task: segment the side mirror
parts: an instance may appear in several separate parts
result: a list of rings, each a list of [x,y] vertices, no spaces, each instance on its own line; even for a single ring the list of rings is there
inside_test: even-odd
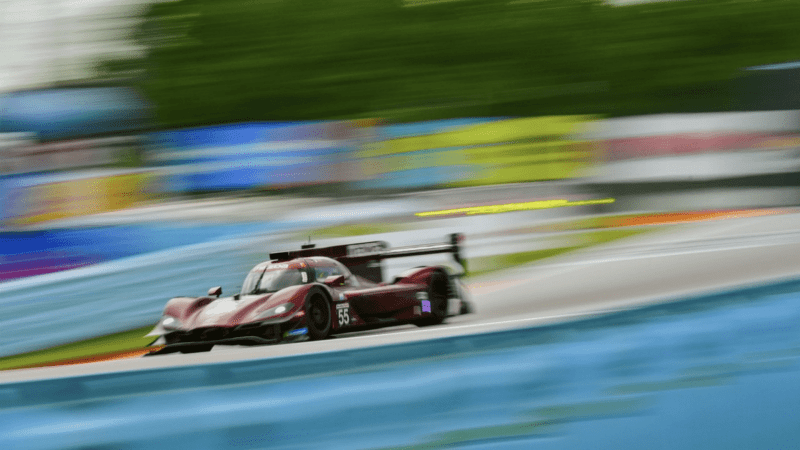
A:
[[[208,294],[208,296],[214,296],[218,297],[222,294],[222,290],[221,286],[216,286],[218,287],[213,287],[209,289]]]
[[[344,275],[333,275],[328,277],[324,280],[324,284],[331,287],[344,285],[345,277]]]

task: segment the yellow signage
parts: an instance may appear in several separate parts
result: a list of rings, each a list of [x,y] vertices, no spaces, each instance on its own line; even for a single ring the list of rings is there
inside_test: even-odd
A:
[[[416,213],[416,216],[423,217],[454,215],[469,215],[492,214],[518,211],[544,209],[572,206],[581,206],[613,203],[616,199],[610,198],[605,199],[572,201],[564,199],[544,200],[527,202],[492,205],[477,206],[435,211]]]

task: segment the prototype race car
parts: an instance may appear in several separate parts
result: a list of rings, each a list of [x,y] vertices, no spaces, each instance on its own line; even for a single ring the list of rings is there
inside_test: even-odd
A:
[[[150,345],[161,347],[148,354],[179,352],[186,353],[209,351],[215,345],[258,345],[324,339],[333,334],[407,323],[423,326],[439,324],[449,315],[470,313],[472,309],[460,279],[464,269],[460,245],[463,235],[453,234],[447,244],[431,244],[390,249],[386,242],[378,241],[318,248],[313,245],[303,245],[301,250],[269,254],[270,260],[256,265],[245,278],[240,293],[221,299],[222,287],[212,287],[204,298],[176,297],[168,301],[161,319],[148,336],[160,336]],[[450,252],[460,267],[453,271],[444,266],[425,266],[412,268],[388,281],[383,280],[383,259]]]

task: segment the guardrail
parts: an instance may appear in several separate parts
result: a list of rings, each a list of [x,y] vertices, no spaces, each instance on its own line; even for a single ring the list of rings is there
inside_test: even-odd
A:
[[[392,448],[587,448],[612,450],[650,448],[790,448],[800,439],[796,408],[800,401],[800,279],[776,284],[726,292],[573,322],[540,327],[437,339],[428,341],[290,357],[86,376],[0,385],[0,447],[17,449],[116,448],[131,450],[158,448],[224,449],[267,448],[387,449]]]

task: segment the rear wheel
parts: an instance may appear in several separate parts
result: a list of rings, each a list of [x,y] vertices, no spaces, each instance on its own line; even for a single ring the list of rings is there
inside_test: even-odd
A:
[[[449,281],[446,274],[437,271],[432,276],[429,285],[428,292],[428,296],[430,303],[431,311],[431,315],[420,321],[417,325],[424,326],[435,325],[443,322],[447,315],[448,308],[449,286]]]
[[[324,294],[312,291],[306,299],[306,316],[308,332],[308,336],[313,340],[318,340],[325,339],[330,332],[332,323],[330,304]]]

